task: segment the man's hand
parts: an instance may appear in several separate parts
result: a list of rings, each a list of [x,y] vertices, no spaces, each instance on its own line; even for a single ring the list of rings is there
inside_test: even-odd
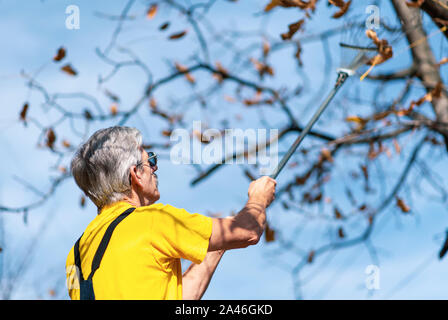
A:
[[[251,183],[248,190],[248,194],[249,198],[248,203],[256,203],[262,205],[266,208],[270,205],[275,198],[275,194],[276,180],[275,180],[268,176],[264,176],[252,182]]]

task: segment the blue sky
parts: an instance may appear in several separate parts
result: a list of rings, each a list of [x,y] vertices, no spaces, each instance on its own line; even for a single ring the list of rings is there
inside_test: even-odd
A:
[[[34,91],[30,94],[19,71],[35,72],[55,54],[57,48],[63,45],[68,49],[67,59],[81,72],[78,78],[69,78],[49,62],[37,78],[52,92],[88,92],[106,104],[97,87],[98,74],[108,74],[110,68],[99,60],[94,51],[96,47],[106,48],[116,23],[96,17],[94,12],[118,14],[124,7],[125,1],[29,1],[25,4],[2,0],[0,4],[0,33],[4,46],[0,53],[0,79],[2,110],[0,117],[0,144],[2,148],[0,194],[0,203],[9,206],[20,206],[37,197],[17,183],[16,176],[45,191],[50,185],[48,177],[56,174],[51,168],[56,159],[37,145],[38,130],[30,124],[26,129],[17,119],[24,101],[30,101],[30,114],[53,121],[58,116],[40,106],[41,95]],[[448,282],[445,271],[448,261],[436,259],[448,222],[446,208],[435,202],[421,200],[412,204],[414,215],[403,216],[392,210],[384,211],[371,240],[377,250],[380,270],[380,289],[370,296],[365,287],[365,268],[373,262],[365,246],[361,245],[326,254],[315,261],[314,266],[303,271],[301,293],[304,299],[445,299]],[[84,209],[79,208],[80,191],[71,178],[60,186],[55,195],[43,206],[30,212],[25,222],[23,215],[6,213],[2,217],[3,228],[0,267],[5,277],[10,268],[14,268],[40,233],[29,266],[20,276],[21,280],[12,299],[51,299],[50,290],[56,290],[56,298],[66,299],[64,265],[68,251],[97,211],[89,201]],[[257,246],[226,252],[203,299],[295,299],[295,293],[289,267],[297,263],[298,256],[263,241]],[[193,188],[188,185],[196,172],[190,167],[173,165],[165,157],[159,166],[161,202],[201,213],[238,211],[246,201],[248,184],[237,165],[229,165],[209,179]],[[123,44],[132,46],[150,66],[155,78],[161,78],[169,73],[167,61],[187,60],[198,48],[193,44],[188,52],[179,56],[180,44],[162,41],[166,36],[154,31],[169,16],[172,21],[171,31],[182,29],[182,21],[174,22],[174,12],[161,12],[153,22],[142,19],[122,29]],[[221,1],[210,13],[216,26],[231,25],[249,31],[256,30],[261,26],[271,37],[282,33],[290,21],[296,19],[297,12],[277,10],[271,18],[257,16],[266,4],[256,1],[241,1],[236,4]],[[283,211],[278,203],[268,209],[269,221],[276,227],[304,229],[297,238],[298,245],[314,242],[318,234],[325,234],[327,225],[319,224],[319,218],[309,220],[290,212]],[[142,92],[145,76],[140,70],[130,68],[115,77],[107,86],[112,92],[118,91],[122,100],[131,106]],[[324,77],[335,79],[335,74],[327,75],[319,43],[309,45],[303,57],[308,78],[299,80],[311,88],[316,87]],[[151,141],[160,140],[161,122],[146,123],[147,113],[140,111],[138,117],[132,118],[127,125],[135,126]],[[72,4],[80,6],[80,30],[65,29],[65,8]],[[287,65],[277,64],[275,86],[297,80],[297,73]],[[192,110],[188,120],[195,120],[199,114],[213,124],[214,111],[219,114],[222,101],[211,101],[211,111]],[[176,82],[174,86],[156,93],[159,101],[171,101],[173,90],[183,93],[187,87],[184,82]],[[322,6],[319,18],[312,21],[307,32],[312,32],[329,23],[330,9]],[[293,111],[302,123],[311,116],[311,109],[299,108]],[[227,59],[216,46],[209,50],[215,60]],[[146,5],[138,1],[132,13],[144,15]],[[69,126],[58,132],[58,139],[71,138]],[[433,163],[442,177],[447,168],[443,161]],[[336,122],[327,117],[319,124],[321,128],[334,126]],[[410,56],[404,55],[392,65],[404,65]],[[74,101],[71,106],[77,110],[86,106],[84,102]],[[280,125],[285,118],[266,111]],[[237,124],[244,128],[254,124],[250,119]],[[293,52],[286,51],[277,57],[280,61]],[[390,8],[384,8],[385,19],[390,19]],[[89,133],[105,125],[93,124]],[[409,276],[413,278],[405,286],[400,283]],[[340,62],[336,54],[332,68]],[[404,159],[399,157],[394,160],[395,165]],[[287,178],[279,176],[279,185]],[[329,45],[336,52],[333,39]],[[334,176],[344,184],[344,177]],[[390,177],[399,177],[398,171]]]

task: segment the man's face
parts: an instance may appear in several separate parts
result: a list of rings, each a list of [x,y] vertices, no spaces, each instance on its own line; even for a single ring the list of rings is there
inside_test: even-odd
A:
[[[158,169],[157,165],[155,166],[150,166],[149,161],[148,163],[149,156],[146,151],[142,150],[142,163],[141,168],[142,176],[143,190],[142,190],[144,198],[150,202],[151,204],[160,199],[160,194],[158,188],[158,179],[155,173]]]

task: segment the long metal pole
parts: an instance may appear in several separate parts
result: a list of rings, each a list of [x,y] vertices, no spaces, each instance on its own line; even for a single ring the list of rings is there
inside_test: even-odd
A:
[[[293,154],[301,143],[306,135],[308,134],[312,127],[319,118],[342,85],[349,76],[350,75],[346,72],[342,70],[338,72],[338,76],[337,81],[334,87],[328,95],[324,102],[320,106],[306,126],[302,131],[299,136],[293,144],[288,151],[283,157],[272,174],[270,176],[271,178],[276,179],[278,175]]]

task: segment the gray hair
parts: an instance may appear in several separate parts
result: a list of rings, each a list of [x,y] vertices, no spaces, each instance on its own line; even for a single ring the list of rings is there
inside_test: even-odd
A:
[[[71,172],[77,184],[99,209],[106,205],[122,200],[125,195],[129,195],[131,188],[129,176],[130,172],[129,170],[132,165],[137,165],[142,159],[142,137],[140,131],[134,128],[116,126],[97,131],[79,148],[71,162]]]

